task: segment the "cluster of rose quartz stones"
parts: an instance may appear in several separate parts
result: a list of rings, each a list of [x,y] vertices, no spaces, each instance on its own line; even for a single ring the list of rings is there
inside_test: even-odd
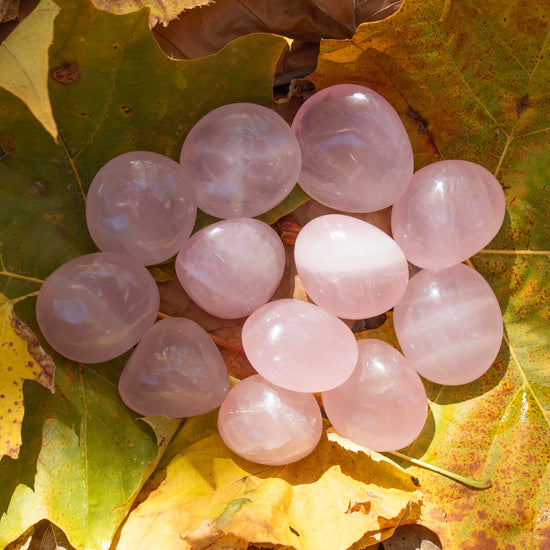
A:
[[[136,345],[118,381],[123,402],[140,414],[184,417],[206,413],[221,405],[217,425],[226,445],[245,459],[266,464],[285,464],[303,458],[316,447],[322,432],[321,409],[313,394],[320,393],[326,414],[336,430],[356,443],[379,451],[398,450],[413,441],[423,429],[427,412],[426,391],[418,373],[437,384],[465,384],[481,376],[493,363],[503,338],[500,307],[489,285],[475,270],[462,263],[493,240],[503,220],[505,207],[501,186],[484,167],[463,160],[440,160],[413,173],[413,153],[406,131],[397,113],[381,95],[361,86],[346,84],[324,89],[302,104],[290,128],[280,116],[265,107],[243,103],[222,106],[203,117],[187,135],[179,163],[152,152],[131,152],[112,159],[96,175],[87,194],[86,216],[90,234],[101,252],[76,258],[56,270],[45,282],[37,299],[37,317],[42,333],[55,350],[73,360],[85,363],[107,362]],[[227,320],[247,317],[242,330],[243,350],[258,373],[236,384],[231,391],[223,358],[205,330],[192,320],[173,317],[155,322],[159,308],[159,290],[147,268],[176,256],[176,275],[187,294],[205,311]],[[299,278],[313,303],[292,299],[270,301],[284,274],[285,248],[273,228],[254,218],[276,206],[289,194],[297,181],[313,199],[340,212],[314,218],[300,230],[293,252]],[[345,321],[374,317],[392,309],[395,329],[402,353],[380,339],[357,339]],[[391,206],[392,236],[351,214],[373,212]],[[198,208],[221,219],[191,235]],[[421,269],[409,279],[409,263]]]

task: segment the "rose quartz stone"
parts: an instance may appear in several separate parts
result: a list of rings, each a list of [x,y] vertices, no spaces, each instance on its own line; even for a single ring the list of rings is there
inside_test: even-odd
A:
[[[413,174],[413,152],[404,126],[395,110],[382,96],[370,89],[358,85],[342,84],[323,89],[308,99],[299,109],[292,124],[302,151],[302,168],[299,180],[300,186],[317,201],[330,207],[347,212],[371,212],[388,207],[404,194]]]
[[[196,207],[193,189],[182,178],[179,164],[163,155],[150,152],[138,151],[119,155],[108,162],[98,171],[91,184],[87,195],[86,218],[90,235],[100,250],[128,254],[144,265],[153,265],[167,260],[176,254],[183,243],[191,233],[196,219]]]
[[[499,231],[505,215],[505,200],[500,184],[490,172],[476,163],[460,160],[447,160],[434,163],[423,168],[415,173],[407,193],[393,205],[391,222],[393,237],[400,246],[410,262],[420,267],[431,269],[441,269],[450,267],[465,260],[475,254],[487,245]]]
[[[176,272],[181,285],[198,306],[217,317],[232,319],[247,316],[270,299],[281,281],[285,264],[285,254],[284,247],[277,233],[268,225],[258,220],[249,218],[234,218],[216,223],[204,228],[193,235],[186,243],[176,258]]]
[[[242,329],[242,341],[245,352],[252,365],[264,378],[277,385],[294,391],[305,392],[318,392],[331,389],[343,383],[354,369],[358,354],[357,343],[353,333],[342,321],[332,314],[311,303],[290,299],[281,299],[269,303],[261,307],[248,317]]]
[[[131,257],[113,253],[95,253],[76,258],[62,265],[49,276],[41,287],[36,304],[36,315],[40,330],[50,345],[63,356],[82,363],[98,363],[110,360],[125,352],[137,343],[153,324],[158,314],[160,298],[157,285],[147,269]]]
[[[367,339],[358,341],[359,357],[357,365],[351,376],[339,387],[322,394],[322,399],[326,414],[335,429],[342,435],[355,443],[379,452],[391,451],[403,448],[416,439],[425,424],[428,409],[426,393],[421,379],[404,356],[387,343],[376,339]]]
[[[133,352],[121,374],[118,386],[120,395],[127,406],[139,413],[147,416],[161,415],[179,418],[207,413],[220,405],[228,392],[229,380],[224,361],[218,349],[206,331],[192,320],[174,317],[161,320],[148,330]]]
[[[473,381],[489,369],[496,357],[500,347],[503,333],[502,315],[496,298],[490,286],[478,272],[462,263],[440,271],[422,270],[413,276],[403,297],[394,308],[393,320],[397,337],[402,350],[413,366],[423,377],[440,384],[457,385]]]
[[[219,218],[252,217],[264,213],[278,204],[290,193],[297,181],[301,164],[301,153],[295,137],[285,120],[273,111],[263,106],[247,103],[236,103],[220,107],[207,114],[191,129],[182,147],[180,163],[182,171],[195,188],[199,209]]]
[[[257,374],[243,380],[232,388],[220,409],[218,419],[218,427],[220,435],[227,446],[238,455],[250,461],[268,465],[282,465],[294,462],[311,453],[319,442],[322,432],[322,420],[320,408],[312,394],[300,393],[276,386]]]
[[[298,235],[295,246],[295,261],[299,277],[307,293],[316,304],[340,317],[351,319],[361,319],[376,316],[392,308],[405,292],[408,280],[408,266],[405,256],[397,244],[385,233],[376,227],[364,221],[348,216],[336,214],[330,214],[313,219],[305,225]]]

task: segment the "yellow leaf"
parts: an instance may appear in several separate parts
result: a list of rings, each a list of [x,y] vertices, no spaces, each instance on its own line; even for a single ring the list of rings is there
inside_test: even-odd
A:
[[[0,87],[4,88],[22,100],[33,114],[51,135],[57,141],[58,131],[53,115],[48,92],[48,50],[53,38],[54,21],[61,8],[51,0],[43,0],[39,5],[9,36],[5,41],[0,44]]]
[[[125,14],[133,12],[145,7],[150,8],[149,22],[151,27],[161,23],[165,26],[171,21],[175,19],[182,12],[197,7],[206,6],[214,0],[115,0],[91,0],[95,7],[112,13],[121,14]]]
[[[324,435],[314,453],[294,464],[274,467],[251,463],[236,456],[224,445],[216,429],[217,412],[189,419],[169,447],[160,467],[146,486],[143,502],[131,512],[120,533],[117,550],[143,550],[153,548],[188,550],[202,548],[218,543],[222,549],[231,536],[255,544],[281,545],[302,550],[361,548],[389,537],[400,523],[417,519],[421,504],[421,495],[410,476],[401,468],[385,457],[362,448],[347,450],[341,445],[346,441],[335,434]]]
[[[2,386],[0,390],[0,459],[4,454],[14,459],[18,457],[21,440],[21,426],[24,414],[23,393],[23,383],[25,379],[34,380],[54,392],[54,375],[55,367],[53,361],[43,350],[32,332],[14,313],[12,301],[0,293],[0,376],[2,380]]]

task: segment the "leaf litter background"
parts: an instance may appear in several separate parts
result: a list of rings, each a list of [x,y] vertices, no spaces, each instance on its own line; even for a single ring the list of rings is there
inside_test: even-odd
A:
[[[548,436],[548,274],[550,227],[548,215],[548,28],[549,2],[540,2],[526,10],[521,2],[446,2],[406,0],[400,12],[386,20],[361,26],[352,39],[322,42],[318,70],[311,76],[318,88],[345,81],[367,84],[386,96],[402,115],[413,142],[418,167],[441,158],[463,158],[478,161],[494,172],[504,186],[508,205],[504,227],[489,248],[472,259],[473,265],[490,281],[505,313],[506,337],[495,365],[480,381],[453,389],[427,384],[432,411],[422,436],[406,452],[410,455],[477,479],[492,479],[493,488],[479,492],[403,462],[408,473],[419,478],[423,493],[422,522],[437,532],[445,548],[546,548],[549,540]],[[35,330],[33,298],[21,299],[39,289],[36,282],[71,257],[94,250],[83,225],[83,192],[98,168],[116,153],[139,148],[174,155],[194,121],[217,105],[233,101],[271,102],[271,77],[285,42],[276,36],[254,35],[235,42],[217,56],[194,62],[168,61],[153,45],[143,12],[119,18],[95,11],[85,3],[58,3],[62,9],[55,21],[49,68],[59,67],[58,78],[77,78],[71,85],[48,79],[49,91],[61,140],[57,146],[16,97],[0,90],[0,238],[2,258],[2,292],[12,299],[21,318]],[[63,528],[76,548],[105,548],[177,427],[162,418],[141,422],[117,400],[115,382],[125,358],[108,365],[82,368],[56,356],[56,395],[26,381],[23,444],[18,460],[2,457],[0,473],[0,545],[5,545],[45,516]],[[196,419],[175,437],[130,519],[162,501],[163,490],[184,485],[192,469],[179,470],[180,463],[216,434],[206,420]],[[238,496],[221,508],[221,518],[241,527],[248,524],[249,497]],[[394,342],[390,317],[380,329],[366,333]],[[311,485],[317,512],[325,494],[318,483]],[[284,209],[291,212],[304,198],[296,192]],[[286,509],[279,522],[296,530]],[[244,539],[232,539],[221,544],[246,548]],[[167,503],[154,511],[166,514],[175,508]],[[269,477],[260,490],[265,494],[274,483]],[[370,456],[358,452],[355,460],[365,462]],[[245,536],[259,541],[260,529]],[[186,434],[196,426],[192,446]],[[53,15],[57,5],[43,2]],[[277,520],[268,529],[277,536]],[[268,495],[267,502],[286,502]],[[300,518],[307,525],[311,510]],[[286,211],[272,214],[270,222]]]

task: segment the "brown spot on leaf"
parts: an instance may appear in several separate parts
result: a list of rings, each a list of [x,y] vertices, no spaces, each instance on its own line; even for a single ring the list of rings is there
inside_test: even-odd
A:
[[[31,196],[47,196],[49,193],[49,189],[47,183],[42,180],[34,180],[30,187],[30,192]]]
[[[13,314],[11,320],[11,324],[14,331],[20,338],[26,342],[28,351],[35,361],[41,367],[41,371],[35,380],[54,393],[55,389],[54,374],[55,376],[55,366],[51,357],[47,355],[41,346],[36,337],[27,325]]]
[[[412,106],[408,106],[406,113],[407,118],[413,122],[417,125],[417,130],[420,135],[429,136],[428,127],[428,123]]]
[[[407,118],[411,121],[416,124],[417,128],[418,134],[427,137],[427,142],[438,156],[442,157],[438,149],[428,128],[428,121],[417,111],[411,106],[408,106],[406,113]]]
[[[289,530],[295,535],[299,537],[300,535],[300,533],[295,529],[291,526],[289,524]]]
[[[522,114],[530,105],[529,98],[529,96],[530,95],[526,94],[519,98],[516,98],[516,112],[518,116]]]
[[[352,506],[351,502],[349,503],[348,508],[345,513],[347,514],[361,512],[359,513],[368,514],[370,511],[371,507],[371,503],[370,501],[366,501],[364,502],[355,502]]]
[[[128,106],[121,106],[121,110],[124,114],[128,114],[132,112],[132,108]]]
[[[76,64],[67,62],[63,62],[51,71],[51,75],[54,80],[63,84],[68,85],[72,84],[78,80],[80,76],[80,72],[79,68]]]

